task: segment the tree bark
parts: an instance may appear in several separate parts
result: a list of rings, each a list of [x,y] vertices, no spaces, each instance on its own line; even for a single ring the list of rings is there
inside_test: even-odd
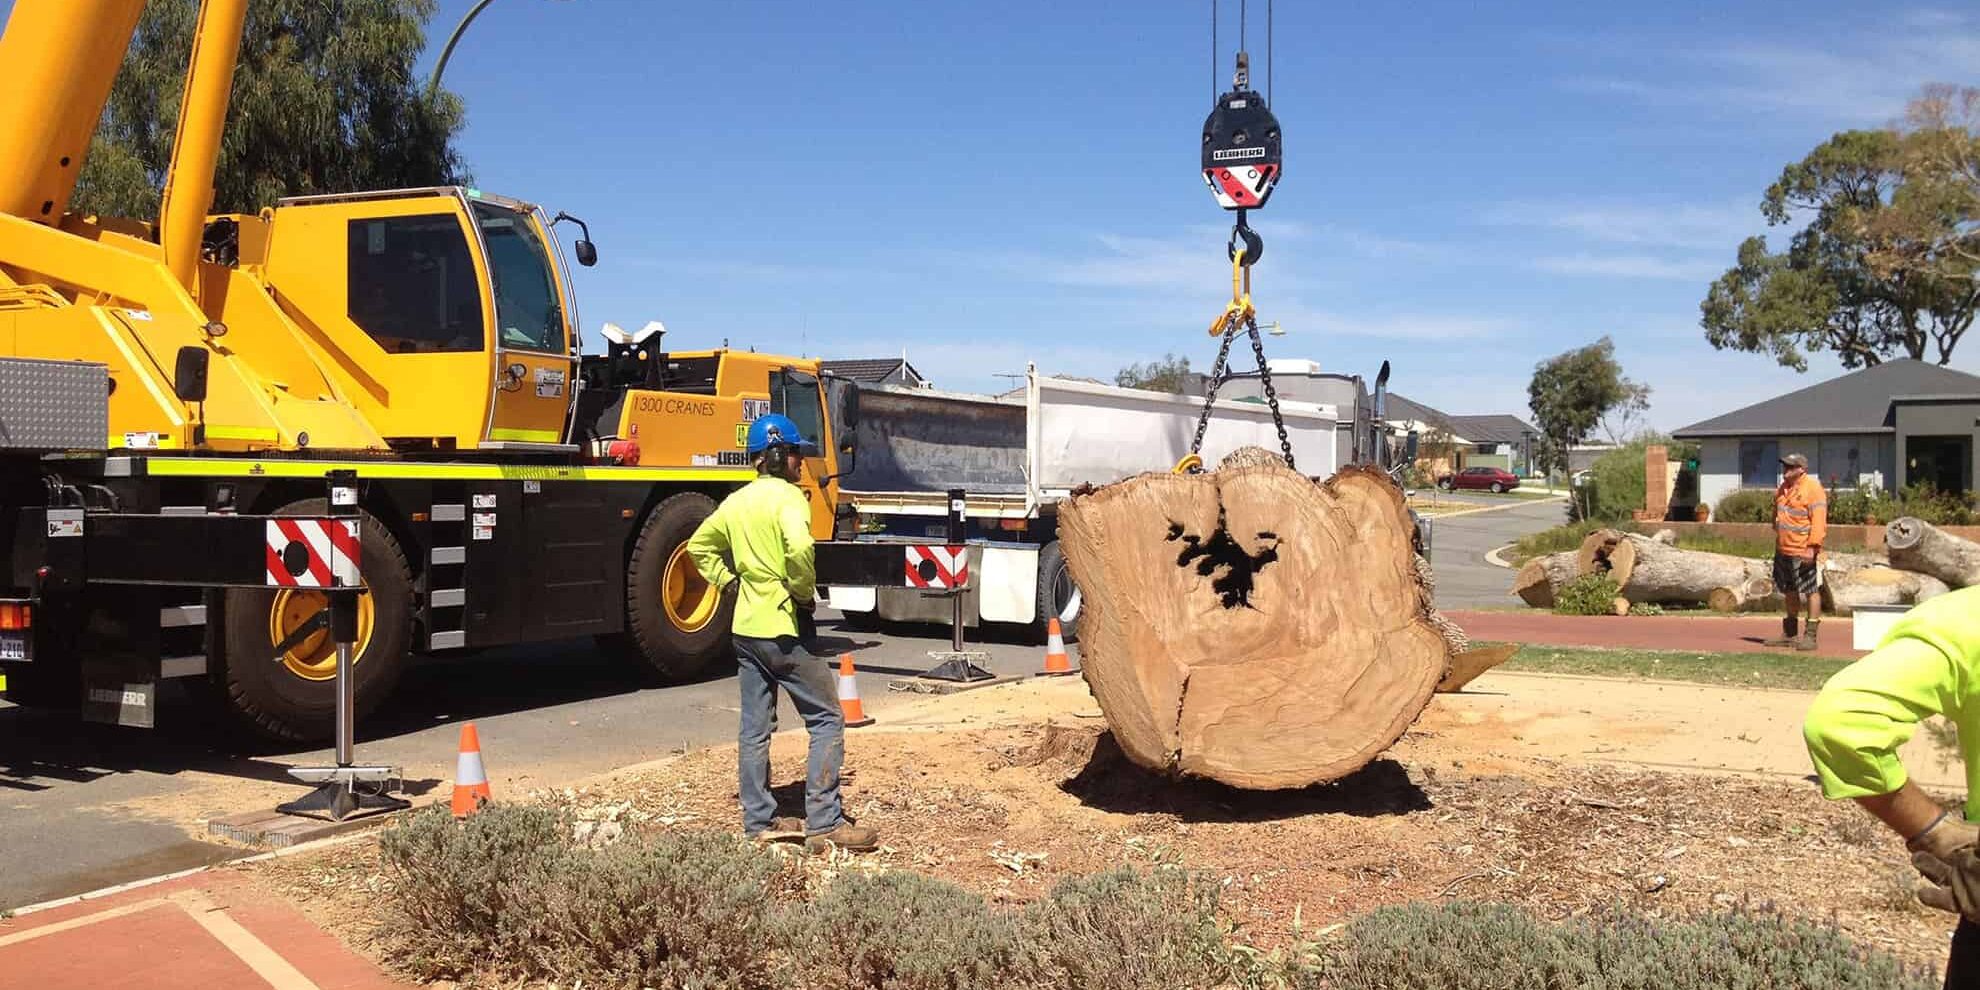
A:
[[[1869,605],[1887,605],[1910,606],[1948,591],[1947,585],[1933,576],[1879,565],[1869,565],[1833,573],[1825,572],[1825,605],[1832,615],[1852,614],[1859,607]]]
[[[1623,596],[1630,601],[1663,604],[1691,604],[1708,602],[1714,589],[1744,587],[1752,578],[1766,577],[1770,567],[1768,562],[1728,555],[1679,549],[1644,537],[1631,535],[1618,542],[1607,556],[1610,577],[1616,582]]]
[[[1123,752],[1144,767],[1258,789],[1296,787],[1336,779],[1361,767],[1391,745],[1421,712],[1450,665],[1452,648],[1423,588],[1412,547],[1412,525],[1400,492],[1383,472],[1353,467],[1318,485],[1286,468],[1276,455],[1251,447],[1234,453],[1214,472],[1193,475],[1149,474],[1072,496],[1059,506],[1059,534],[1072,576],[1082,590],[1082,670]]]
[[[1886,547],[1893,567],[1930,575],[1955,589],[1980,584],[1980,543],[1957,537],[1914,517],[1901,517],[1886,526]]]
[[[1560,589],[1578,576],[1576,551],[1563,551],[1530,559],[1517,572],[1512,591],[1528,605],[1537,608],[1553,608]]]
[[[1581,575],[1593,574],[1607,569],[1607,558],[1609,553],[1622,539],[1624,534],[1612,529],[1602,529],[1594,532],[1585,537],[1577,552],[1577,573]]]
[[[1478,676],[1510,659],[1520,648],[1520,644],[1512,643],[1474,648],[1460,653],[1452,657],[1450,670],[1436,688],[1436,693],[1454,693],[1459,691]]]
[[[1658,531],[1650,537],[1653,541],[1669,545],[1675,546],[1677,541],[1677,534],[1675,530],[1666,528]]]

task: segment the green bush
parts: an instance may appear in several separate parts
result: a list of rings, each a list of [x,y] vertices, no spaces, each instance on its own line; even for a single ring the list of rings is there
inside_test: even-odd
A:
[[[1774,495],[1772,489],[1739,489],[1723,497],[1713,511],[1710,519],[1715,522],[1740,523],[1772,523],[1774,519]]]
[[[1562,587],[1557,593],[1554,610],[1557,614],[1589,616],[1613,614],[1614,599],[1620,594],[1620,588],[1605,572],[1580,576]]]
[[[1905,487],[1898,501],[1898,514],[1914,517],[1934,525],[1972,525],[1974,518],[1973,504],[1970,495],[1940,492],[1928,484],[1921,483]]]
[[[1062,881],[1026,914],[1033,940],[1044,956],[1044,975],[1049,986],[1090,988],[1094,990],[1158,990],[1229,985],[1233,964],[1217,914],[1218,887],[1175,866],[1160,866],[1146,873],[1126,866],[1108,872]]]
[[[980,895],[940,880],[910,872],[890,872],[872,875],[854,873],[840,877],[802,911],[794,927],[791,949],[798,984],[810,990],[967,990],[1036,985],[1037,959],[1026,946],[1018,918],[990,907]]]
[[[1646,453],[1649,446],[1662,445],[1667,448],[1667,459],[1680,465],[1686,457],[1696,456],[1696,445],[1674,442],[1660,434],[1644,434],[1602,455],[1590,466],[1588,482],[1577,496],[1570,499],[1569,511],[1570,521],[1588,519],[1610,524],[1629,522],[1636,511],[1646,508]],[[1682,493],[1674,491],[1674,498]]]
[[[1626,526],[1610,527],[1598,521],[1583,520],[1554,527],[1522,537],[1515,544],[1515,549],[1511,555],[1521,561],[1552,553],[1578,549],[1580,545],[1587,536],[1599,529],[1610,528],[1629,530],[1634,527]]]
[[[1350,924],[1308,986],[1338,990],[1715,990],[1737,986],[1781,990],[1928,990],[1939,985],[1928,972],[1906,967],[1888,954],[1854,945],[1832,927],[1786,918],[1770,910],[1741,911],[1666,921],[1618,910],[1552,927],[1511,906],[1462,903],[1431,905],[1419,903],[1378,910]]]

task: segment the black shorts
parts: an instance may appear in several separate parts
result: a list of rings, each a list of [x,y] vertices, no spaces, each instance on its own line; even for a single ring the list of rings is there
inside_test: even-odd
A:
[[[1817,562],[1812,559],[1795,557],[1777,553],[1773,561],[1773,580],[1778,591],[1784,594],[1791,593],[1805,596],[1816,593],[1818,586]]]

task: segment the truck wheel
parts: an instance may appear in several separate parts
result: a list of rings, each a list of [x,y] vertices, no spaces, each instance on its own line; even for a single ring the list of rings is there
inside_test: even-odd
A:
[[[223,667],[216,675],[231,711],[256,732],[279,740],[320,741],[334,737],[336,651],[327,626],[327,598],[316,589],[283,588],[274,590],[230,589],[225,592]],[[361,514],[361,576],[368,592],[358,598],[358,637],[353,658],[357,717],[361,720],[390,694],[404,667],[411,638],[412,575],[401,547],[383,524],[368,514]],[[320,515],[327,511],[326,499],[310,499],[283,506],[276,515]],[[278,654],[275,649],[306,623],[325,623]]]
[[[1075,586],[1059,543],[1054,541],[1044,545],[1039,554],[1035,626],[1037,638],[1042,642],[1049,637],[1049,618],[1061,615],[1071,600]],[[1075,615],[1071,620],[1061,620],[1062,637],[1069,642],[1076,640],[1079,617]]]
[[[682,493],[664,500],[649,514],[632,551],[627,574],[627,623],[633,652],[667,681],[684,681],[699,675],[710,663],[728,653],[733,597],[709,585],[701,576],[686,552],[686,542],[715,508],[715,502],[704,494]]]

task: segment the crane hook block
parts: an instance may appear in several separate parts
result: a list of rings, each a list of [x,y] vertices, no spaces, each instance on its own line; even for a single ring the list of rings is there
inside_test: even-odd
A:
[[[1202,168],[1204,180],[1226,211],[1263,208],[1281,174],[1281,137],[1279,124],[1259,93],[1240,87],[1222,95],[1204,125],[1202,136]]]

